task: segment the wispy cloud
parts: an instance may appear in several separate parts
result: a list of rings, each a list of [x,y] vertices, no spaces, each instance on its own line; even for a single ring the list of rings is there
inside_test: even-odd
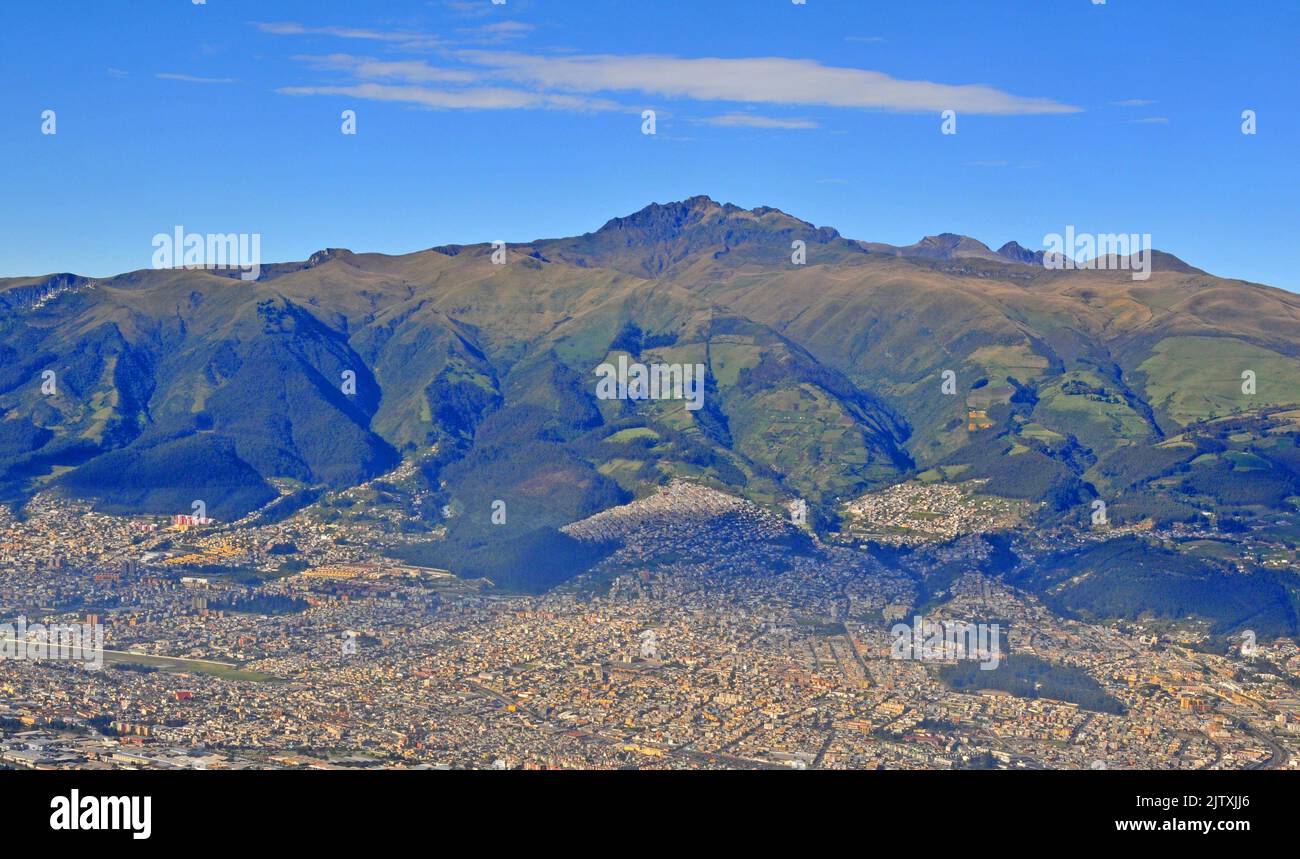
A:
[[[204,84],[233,84],[239,82],[235,79],[229,78],[216,78],[196,76],[187,74],[179,73],[164,72],[155,74],[155,77],[159,79]]]
[[[1158,124],[1163,125],[1168,124],[1170,120],[1166,117],[1160,116],[1155,116],[1138,119],[1128,121],[1133,124]]]
[[[300,55],[293,58],[321,70],[343,71],[358,81],[345,85],[282,86],[276,92],[297,96],[320,95],[339,95],[368,100],[404,103],[437,110],[463,109],[491,110],[510,109],[540,109],[586,111],[604,111],[625,109],[610,101],[565,93],[550,93],[486,84],[482,71],[463,68],[438,67],[420,60],[386,61],[346,54]],[[483,83],[480,87],[461,84]]]
[[[481,0],[443,0],[442,6],[451,12],[463,18],[481,18],[499,11],[501,7],[493,8],[495,4]],[[431,0],[430,5],[435,5]]]
[[[783,119],[743,113],[730,113],[699,120],[706,124],[728,127],[745,127],[769,129],[813,129],[818,128],[819,124],[813,121],[804,119]]]
[[[420,60],[386,61],[346,54],[298,55],[292,59],[310,64],[317,69],[346,71],[359,78],[370,80],[396,80],[411,83],[470,83],[481,76],[471,70],[436,67]]]
[[[428,50],[442,46],[443,42],[435,37],[418,32],[402,30],[387,30],[334,26],[307,26],[297,22],[253,22],[253,26],[265,33],[276,35],[310,36],[314,35],[356,40],[374,41],[388,43],[409,50]]]
[[[1129,107],[1138,107],[1147,106],[1157,103],[1153,100],[1134,98],[1112,102],[1114,106]]]
[[[488,110],[511,109],[551,109],[577,111],[605,111],[626,109],[615,103],[565,94],[540,93],[510,88],[485,87],[450,89],[365,83],[351,86],[299,86],[278,88],[277,93],[295,96],[326,95],[343,96],[368,100],[405,103],[433,109],[469,109]]]
[[[487,44],[498,44],[523,38],[536,29],[534,25],[516,21],[502,21],[475,27],[458,29],[456,33],[469,41]]]
[[[352,97],[404,102],[442,109],[511,107],[588,110],[626,110],[608,99],[615,93],[635,94],[641,102],[650,97],[726,104],[819,107],[907,112],[940,112],[949,109],[972,114],[1017,115],[1076,113],[1080,108],[1048,98],[1024,97],[982,84],[948,84],[896,78],[881,72],[826,65],[815,61],[769,57],[733,59],[695,58],[655,55],[590,55],[452,48],[448,42],[413,31],[307,25],[295,22],[253,24],[264,33],[289,36],[317,35],[390,44],[399,50],[439,46],[440,64],[416,60],[387,61],[341,53],[297,56],[319,70],[345,72],[352,80],[281,88],[279,92],[294,95],[346,94]],[[722,126],[782,129],[818,128],[812,119],[780,119],[731,110],[699,121]],[[532,25],[514,21],[501,21],[455,31],[487,41],[514,38],[532,31]]]
[[[883,73],[852,68],[827,66],[815,61],[778,58],[725,59],[711,58],[693,59],[654,55],[592,55],[559,57],[507,52],[460,51],[466,61],[489,68],[494,75],[543,89],[560,89],[578,92],[629,91],[668,97],[712,101],[821,106],[915,112],[951,110],[975,114],[1052,114],[1077,112],[1081,109],[1046,98],[1021,97],[984,85],[952,85],[897,79]]]

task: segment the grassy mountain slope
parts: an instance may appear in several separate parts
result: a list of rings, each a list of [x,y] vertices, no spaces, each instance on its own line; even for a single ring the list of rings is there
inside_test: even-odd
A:
[[[1214,421],[1230,415],[1259,416],[1300,404],[1300,297],[1268,287],[1217,278],[1160,253],[1149,281],[1133,281],[1126,271],[1048,271],[1035,253],[1011,242],[996,251],[971,238],[942,233],[903,248],[855,241],[772,208],[748,210],[698,197],[613,219],[592,234],[509,246],[505,265],[495,265],[488,245],[448,246],[394,257],[329,248],[300,263],[269,264],[255,283],[213,271],[141,271],[97,281],[64,274],[0,281],[0,484],[9,499],[51,482],[120,509],[170,510],[190,497],[232,516],[265,503],[271,483],[335,488],[353,485],[391,468],[402,457],[429,457],[427,480],[467,523],[498,498],[520,512],[509,527],[553,528],[681,476],[711,482],[770,505],[803,496],[822,514],[844,499],[934,465],[955,478],[988,477],[990,493],[1042,500],[1061,513],[1101,493],[1136,512],[1176,481],[1177,506],[1222,494],[1225,472],[1269,504],[1288,497],[1292,459],[1262,447],[1264,433],[1213,451]],[[623,357],[630,361],[705,365],[705,408],[690,411],[681,401],[599,400],[594,368]],[[1262,457],[1275,471],[1243,469],[1232,453]],[[1269,443],[1285,447],[1296,435],[1276,429]],[[168,468],[172,456],[210,466]],[[1242,392],[1246,372],[1255,374],[1255,393]]]

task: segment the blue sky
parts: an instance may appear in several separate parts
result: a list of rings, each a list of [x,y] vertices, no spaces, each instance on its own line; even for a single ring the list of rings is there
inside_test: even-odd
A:
[[[1213,273],[1299,290],[1300,5],[1291,0],[1054,0],[876,3],[845,0],[545,0],[393,2],[13,2],[0,5],[0,149],[7,203],[0,212],[0,276],[69,271],[97,277],[150,266],[152,236],[179,224],[191,231],[261,233],[264,261],[302,259],[323,246],[400,253],[452,242],[519,241],[580,233],[646,205],[701,194],[746,206],[771,205],[854,238],[903,244],[944,231],[969,234],[996,248],[1011,238],[1036,249],[1052,231],[1151,233],[1153,244]],[[943,109],[957,111],[957,134],[940,134]],[[1257,111],[1258,134],[1240,133],[1245,109]],[[346,108],[357,113],[357,134],[339,132]],[[656,135],[641,134],[645,109],[657,111]],[[55,110],[57,134],[41,134],[44,110]]]

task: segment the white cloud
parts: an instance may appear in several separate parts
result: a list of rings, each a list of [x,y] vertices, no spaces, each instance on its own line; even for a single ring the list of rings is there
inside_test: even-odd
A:
[[[516,21],[502,21],[471,28],[462,28],[456,31],[470,41],[488,44],[497,44],[522,38],[537,28],[533,25]]]
[[[481,76],[466,69],[438,68],[419,60],[397,61],[385,61],[345,54],[331,54],[322,56],[306,55],[294,56],[295,60],[309,63],[319,69],[344,70],[359,78],[370,80],[389,79],[415,83],[470,83]]]
[[[730,127],[745,127],[775,129],[812,129],[820,127],[817,122],[804,119],[782,119],[743,113],[729,113],[723,115],[706,118],[700,121],[707,124]]]
[[[400,50],[441,45],[442,67],[420,60],[387,61],[341,53],[295,57],[320,69],[346,72],[353,80],[348,84],[285,87],[279,91],[291,94],[342,94],[442,108],[545,107],[555,109],[594,110],[626,109],[594,94],[632,93],[638,96],[741,104],[844,108],[906,112],[943,112],[1008,115],[1073,113],[1081,109],[1047,98],[1023,97],[981,84],[954,85],[895,78],[881,72],[825,65],[815,61],[772,57],[731,59],[638,55],[597,55],[539,54],[478,49],[447,52],[445,44],[421,33],[283,22],[254,24],[264,32],[281,35],[322,35],[387,43]],[[723,126],[794,129],[819,127],[813,119],[780,119],[733,111],[698,121]],[[512,21],[502,21],[461,31],[505,39],[531,31],[532,25]]]
[[[1076,112],[1081,109],[1046,98],[1020,97],[982,84],[955,85],[897,79],[880,72],[824,65],[815,61],[778,58],[721,59],[642,55],[543,56],[511,52],[464,51],[458,56],[487,69],[495,76],[543,89],[558,89],[576,92],[626,91],[706,101],[822,106],[912,112],[938,112],[949,109],[972,114],[1051,114]]]
[[[500,7],[494,9],[492,4],[478,0],[443,0],[443,6],[460,16],[466,18],[481,18],[498,11]]]
[[[211,84],[230,84],[237,83],[236,79],[226,78],[213,78],[196,76],[179,73],[158,73],[154,76],[159,79],[196,83]]]
[[[611,102],[590,99],[564,94],[539,93],[507,88],[489,87],[454,89],[441,89],[413,86],[400,86],[366,83],[349,86],[308,86],[282,87],[276,91],[282,94],[297,96],[320,95],[339,95],[368,100],[404,103],[435,109],[553,109],[577,111],[603,111],[625,109]]]
[[[276,90],[282,94],[299,96],[316,95],[339,95],[369,100],[405,103],[433,109],[557,109],[579,111],[604,111],[625,109],[610,101],[565,93],[536,92],[514,87],[482,86],[455,86],[480,81],[484,76],[481,71],[433,66],[423,61],[385,61],[346,54],[300,55],[293,58],[319,69],[345,71],[359,82],[345,85],[287,86]],[[449,86],[420,86],[420,84],[445,84]],[[404,86],[376,81],[412,84]]]
[[[425,50],[441,46],[441,41],[429,35],[411,31],[396,31],[334,26],[309,27],[297,22],[254,22],[253,26],[265,33],[276,35],[323,35],[339,38],[394,43],[400,47],[412,50]]]

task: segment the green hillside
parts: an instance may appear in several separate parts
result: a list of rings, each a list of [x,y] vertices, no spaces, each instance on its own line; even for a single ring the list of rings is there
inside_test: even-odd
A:
[[[0,491],[13,501],[48,483],[112,510],[185,511],[199,497],[226,519],[268,503],[274,479],[319,491],[352,487],[410,459],[421,460],[440,506],[476,511],[498,498],[517,511],[519,532],[556,527],[682,476],[724,487],[769,506],[805,498],[816,522],[829,521],[841,501],[925,471],[929,479],[986,479],[989,494],[1045,502],[1043,516],[1071,519],[1094,497],[1105,498],[1119,521],[1193,519],[1206,504],[1246,520],[1297,496],[1294,421],[1276,417],[1300,405],[1300,297],[1268,287],[1216,278],[1163,254],[1144,283],[1122,272],[1045,270],[1026,252],[994,252],[976,240],[944,233],[903,248],[855,241],[772,208],[748,210],[698,197],[613,219],[592,234],[509,246],[504,266],[493,263],[491,246],[448,246],[394,257],[329,248],[300,263],[267,264],[255,283],[213,271],[139,271],[99,281],[64,275],[0,280]],[[702,409],[678,400],[600,399],[595,369],[620,361],[704,367]],[[454,540],[478,540],[468,521],[430,516]],[[1258,422],[1226,433],[1212,422],[1225,418]],[[1242,389],[1244,371],[1254,373],[1254,393]]]

